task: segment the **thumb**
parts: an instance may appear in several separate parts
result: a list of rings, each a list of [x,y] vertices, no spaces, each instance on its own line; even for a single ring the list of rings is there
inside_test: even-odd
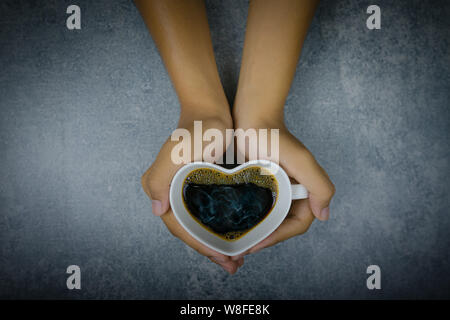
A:
[[[304,185],[309,192],[309,201],[310,207],[315,217],[323,221],[328,219],[330,212],[329,206],[332,198],[335,192],[335,188],[333,184],[325,171],[318,163],[306,147],[305,147],[297,140],[292,139],[288,141],[288,143],[283,150],[288,150],[280,159],[280,163],[282,164],[289,176],[293,177],[300,183]]]
[[[314,194],[310,193],[309,197],[309,201],[310,207],[313,213],[316,218],[323,221],[328,220],[330,212],[329,206],[331,199],[331,197],[327,198],[322,198]]]
[[[169,208],[169,197],[170,183],[173,176],[179,168],[180,166],[173,163],[170,158],[170,146],[167,142],[162,148],[156,159],[150,168],[146,171],[142,177],[141,182],[144,190],[151,200],[152,202],[152,212],[157,216],[163,215]]]
[[[160,216],[167,212],[169,208],[169,200],[168,193],[169,195],[169,190],[165,190],[161,189],[152,193],[155,194],[154,198],[155,199],[151,198],[151,203],[153,215]]]
[[[163,182],[160,177],[154,175],[153,165],[142,177],[141,181],[144,190],[151,200],[152,207],[152,211],[156,216],[160,216],[168,210],[169,206],[169,184],[163,180]]]

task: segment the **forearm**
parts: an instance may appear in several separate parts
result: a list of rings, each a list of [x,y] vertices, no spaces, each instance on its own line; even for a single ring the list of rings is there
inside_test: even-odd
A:
[[[158,48],[180,101],[182,108],[199,111],[210,111],[215,108],[225,108],[228,104],[220,80],[214,56],[204,2],[200,0],[173,0],[169,1],[151,0],[135,0],[136,5],[140,12]]]
[[[272,119],[282,120],[284,105],[295,73],[296,67],[303,43],[306,37],[307,31],[319,1],[311,0],[271,0],[261,1],[250,1],[250,3],[242,62],[234,110],[236,120],[244,118],[248,115],[256,116],[256,114]]]

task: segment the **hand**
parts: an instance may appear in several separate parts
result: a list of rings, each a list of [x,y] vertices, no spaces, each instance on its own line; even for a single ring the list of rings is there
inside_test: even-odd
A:
[[[169,138],[162,147],[155,161],[142,177],[142,185],[144,190],[152,201],[152,211],[156,216],[160,216],[172,235],[178,238],[201,254],[207,257],[215,263],[221,266],[231,274],[235,273],[239,267],[243,265],[244,261],[243,257],[232,261],[230,257],[219,253],[205,246],[190,236],[178,222],[169,206],[169,195],[170,183],[175,173],[183,164],[176,165],[172,162],[171,157],[172,148],[179,142],[173,142]],[[232,123],[231,116],[213,116],[207,116],[204,112],[200,115],[193,112],[182,112],[178,127],[188,129],[193,137],[193,120],[202,120],[203,131],[209,128],[215,128],[221,130],[225,138],[225,128],[232,128]],[[227,149],[225,145],[224,151]]]
[[[294,201],[286,218],[278,228],[269,236],[242,254],[232,257],[233,260],[238,261],[245,255],[249,253],[254,253],[262,249],[276,244],[297,235],[300,235],[306,232],[312,223],[315,217],[323,221],[329,219],[329,204],[335,192],[335,187],[322,167],[316,161],[307,148],[288,131],[280,117],[275,117],[269,120],[263,119],[255,120],[256,116],[250,121],[235,121],[239,126],[245,130],[249,128],[253,128],[257,130],[261,128],[270,129],[279,129],[279,164],[286,172],[290,176],[293,183],[302,183],[310,193],[308,199]],[[245,150],[238,150],[248,155],[248,145]],[[270,142],[270,130],[268,130],[268,139]],[[235,120],[240,119],[239,115],[235,115]]]

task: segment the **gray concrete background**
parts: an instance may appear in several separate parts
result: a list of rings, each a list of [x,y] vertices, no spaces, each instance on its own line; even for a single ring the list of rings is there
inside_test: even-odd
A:
[[[449,1],[322,1],[311,27],[286,106],[287,123],[292,132],[308,146],[335,182],[337,193],[332,205],[331,218],[327,223],[315,222],[307,234],[248,257],[245,265],[234,277],[229,275],[170,235],[159,218],[152,216],[150,203],[140,186],[140,176],[154,159],[162,143],[175,127],[179,110],[176,97],[157,51],[134,5],[129,1],[28,1],[8,0],[0,2],[0,298],[138,298],[161,299],[183,298],[304,299],[329,298],[450,298],[449,133],[450,58]],[[227,94],[232,99],[237,81],[247,13],[247,1],[207,1],[208,10],[217,60]],[[66,7],[74,2],[82,8],[82,31],[70,31],[65,28]],[[71,264],[80,265],[82,273],[82,291],[67,291],[65,268]],[[382,271],[382,291],[369,291],[366,287],[366,266],[378,264]],[[377,3],[382,9],[382,30],[371,31],[366,28],[366,7]]]

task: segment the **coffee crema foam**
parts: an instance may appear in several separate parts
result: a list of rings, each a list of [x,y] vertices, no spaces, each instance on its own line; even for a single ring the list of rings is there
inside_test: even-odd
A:
[[[210,168],[202,168],[196,169],[189,173],[183,184],[183,201],[186,208],[190,215],[201,225],[214,234],[226,240],[231,241],[237,240],[248,232],[268,216],[276,202],[278,191],[278,185],[276,179],[267,169],[257,166],[252,166],[231,174],[226,173]],[[268,192],[271,202],[268,208],[266,203],[265,211],[256,221],[252,220],[253,224],[244,230],[236,230],[224,232],[218,232],[200,221],[201,219],[192,212],[189,208],[189,202],[185,196],[187,188],[191,186],[203,187],[206,190],[217,189],[221,188],[224,189],[249,190],[256,196],[262,193],[255,189],[259,188],[259,191],[263,188]],[[246,200],[245,194],[239,194],[240,201],[246,201],[252,208],[259,205],[257,197]],[[243,217],[229,217],[235,220]],[[267,196],[264,197],[263,200],[267,200]]]
[[[274,176],[267,170],[261,167],[254,166],[246,168],[234,173],[230,174],[218,171],[219,170],[208,168],[202,168],[196,169],[189,173],[184,182],[184,184],[188,183],[197,184],[217,184],[219,185],[224,184],[233,185],[231,184],[253,183],[261,187],[267,188],[274,192],[278,192],[277,182]]]

